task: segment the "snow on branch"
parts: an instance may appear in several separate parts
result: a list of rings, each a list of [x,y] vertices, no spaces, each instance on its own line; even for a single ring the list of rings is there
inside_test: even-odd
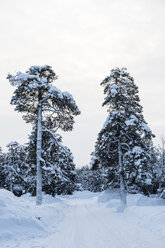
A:
[[[126,120],[125,123],[127,126],[135,126],[138,121],[138,120],[135,115],[132,115],[131,114],[130,119]]]
[[[152,133],[151,129],[150,129],[146,123],[142,122],[141,127],[143,130],[149,133]]]
[[[14,76],[10,74],[8,74],[8,77],[7,77],[12,85],[14,86],[19,85],[23,82],[28,81],[32,81],[32,80],[40,82],[40,79],[38,75],[31,75],[19,72],[15,75],[17,76]]]
[[[58,142],[54,134],[51,130],[47,129],[43,129],[42,131],[44,132],[48,132],[52,137],[57,145],[63,149],[64,151],[68,153],[68,151],[63,145]]]

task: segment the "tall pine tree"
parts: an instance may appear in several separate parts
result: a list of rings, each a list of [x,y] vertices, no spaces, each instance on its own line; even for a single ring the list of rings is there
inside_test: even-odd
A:
[[[11,104],[16,106],[15,110],[24,114],[23,118],[27,123],[31,123],[37,126],[37,147],[36,152],[37,174],[37,193],[36,204],[38,205],[42,204],[42,174],[41,167],[42,155],[41,157],[42,149],[42,138],[43,126],[46,122],[48,127],[50,122],[52,129],[60,128],[65,131],[72,130],[74,121],[74,116],[79,115],[80,112],[72,96],[67,92],[62,92],[51,84],[58,78],[55,73],[50,66],[44,65],[46,66],[33,66],[25,73],[20,72],[15,75],[8,74],[8,78],[11,84],[16,87],[16,89],[11,100]],[[47,127],[47,132],[49,130]]]
[[[142,108],[138,94],[138,88],[133,79],[124,67],[121,69],[117,68],[112,70],[111,71],[110,76],[106,77],[101,84],[104,88],[105,99],[102,105],[108,107],[108,116],[106,121],[98,136],[93,154],[93,166],[102,167],[110,167],[111,178],[115,183],[117,179],[120,185],[121,201],[122,205],[126,206],[126,180],[128,183],[147,182],[150,176],[148,172],[148,165],[150,158],[149,154],[150,146],[152,146],[152,137],[154,136],[145,121],[142,112]]]

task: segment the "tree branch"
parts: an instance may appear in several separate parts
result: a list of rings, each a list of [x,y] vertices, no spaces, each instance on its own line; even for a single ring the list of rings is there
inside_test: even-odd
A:
[[[56,137],[55,137],[53,132],[52,132],[48,129],[44,129],[41,131],[46,132],[48,132],[52,137],[58,146],[60,146],[64,151],[68,153],[68,150],[58,142],[57,141]]]

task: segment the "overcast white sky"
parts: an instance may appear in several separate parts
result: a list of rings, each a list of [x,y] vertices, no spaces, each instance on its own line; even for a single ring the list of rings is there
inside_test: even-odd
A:
[[[59,78],[55,83],[58,88],[62,90],[69,91],[75,99],[82,113],[80,117],[76,117],[76,122],[73,131],[63,135],[64,144],[68,146],[73,153],[77,166],[88,164],[90,159],[90,154],[94,149],[94,145],[98,134],[107,116],[106,109],[101,107],[104,97],[102,88],[99,83],[108,75],[113,67],[126,67],[133,77],[139,88],[141,103],[144,109],[144,115],[145,119],[152,130],[156,135],[155,144],[160,143],[160,137],[165,134],[165,0],[26,0],[0,0],[0,31],[1,29],[0,47],[0,145],[4,149],[7,144],[11,141],[17,141],[23,144],[27,141],[28,134],[31,130],[31,126],[26,124],[22,119],[20,113],[14,112],[13,108],[10,104],[10,100],[14,89],[6,79],[8,73],[24,72],[32,65],[42,65],[47,64],[53,67]]]

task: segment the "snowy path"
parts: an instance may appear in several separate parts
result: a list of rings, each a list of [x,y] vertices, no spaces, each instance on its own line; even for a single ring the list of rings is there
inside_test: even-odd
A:
[[[96,197],[87,199],[70,198],[67,202],[69,206],[68,211],[67,217],[65,221],[61,226],[61,232],[53,235],[46,240],[43,247],[74,248],[138,248],[152,248],[150,247],[164,248],[165,246],[164,240],[161,244],[159,239],[154,234],[139,226],[138,220],[134,220],[134,222],[128,222],[126,218],[124,218],[122,213],[119,213],[109,208],[108,209],[103,206],[97,203]]]
[[[15,244],[11,243],[3,247],[6,248],[56,248],[165,248],[165,236],[164,238],[157,232],[153,229],[148,227],[146,223],[143,223],[143,220],[132,214],[126,212],[122,213],[116,211],[116,208],[106,208],[105,204],[99,203],[97,194],[93,194],[88,192],[83,192],[81,193],[77,193],[72,196],[65,198],[61,198],[63,208],[61,208],[62,216],[61,220],[51,217],[52,221],[47,222],[48,228],[48,232],[43,238],[40,234],[37,238],[19,240],[15,241]],[[50,208],[56,208],[56,203],[53,203]],[[45,221],[43,215],[41,222]],[[165,211],[165,205],[161,208]]]

